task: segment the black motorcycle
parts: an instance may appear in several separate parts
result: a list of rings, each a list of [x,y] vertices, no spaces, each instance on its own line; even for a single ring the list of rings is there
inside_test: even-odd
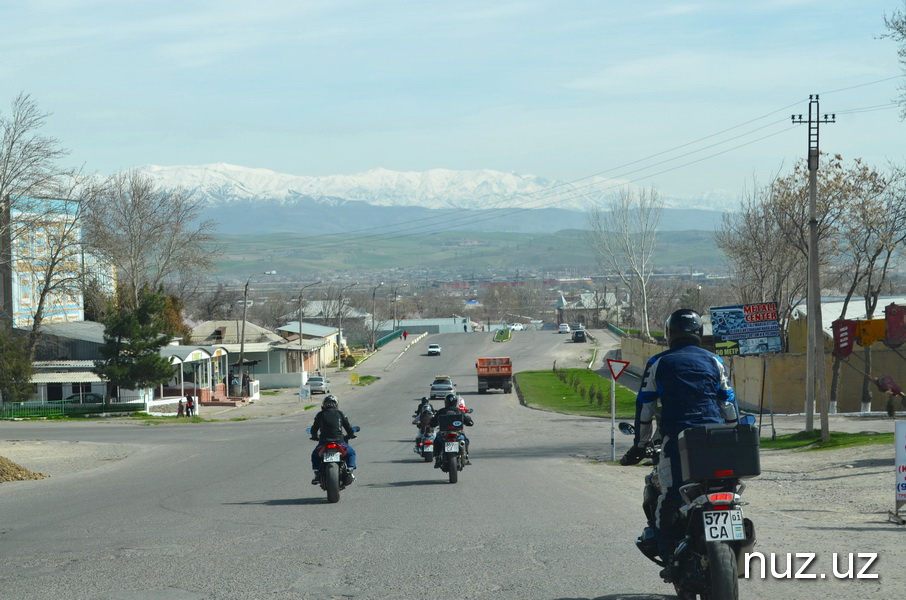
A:
[[[438,431],[433,445],[442,450],[441,470],[449,475],[449,483],[457,483],[459,474],[469,462],[465,439],[463,432],[464,424],[460,415],[440,414],[438,421]],[[472,413],[474,409],[467,409],[466,413]]]
[[[352,471],[348,467],[346,460],[347,446],[338,442],[326,442],[317,449],[321,460],[319,471],[321,489],[326,491],[328,503],[337,503],[340,498],[340,491],[344,489],[354,481]],[[360,426],[354,426],[352,431],[359,432]],[[306,432],[311,433],[311,429],[307,428]]]
[[[645,457],[651,460],[654,469],[646,475],[642,506],[647,520],[647,526],[635,543],[640,551],[655,564],[666,568],[679,600],[738,600],[739,566],[756,543],[753,521],[743,516],[741,496],[747,487],[741,478],[760,475],[757,431],[752,417],[743,417],[738,425],[706,425],[685,430],[678,438],[685,484],[679,490],[683,500],[674,530],[682,534],[675,549],[672,563],[668,566],[660,557],[655,531],[657,505],[659,493],[657,465],[660,454],[660,439],[646,446]],[[621,422],[620,432],[634,436],[634,426]]]

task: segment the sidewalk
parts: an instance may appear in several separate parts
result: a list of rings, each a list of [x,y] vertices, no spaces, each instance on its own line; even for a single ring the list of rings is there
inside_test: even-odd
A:
[[[204,406],[199,412],[199,418],[220,420],[264,418],[289,415],[305,411],[306,406],[320,406],[323,396],[319,394],[300,401],[298,387],[263,390],[259,400],[240,406]],[[410,337],[406,342],[394,340],[375,352],[367,356],[353,368],[338,371],[333,367],[322,372],[331,380],[331,392],[339,398],[342,406],[343,401],[367,390],[367,386],[357,386],[351,382],[350,373],[366,373],[378,376],[404,353],[415,345],[423,336]]]

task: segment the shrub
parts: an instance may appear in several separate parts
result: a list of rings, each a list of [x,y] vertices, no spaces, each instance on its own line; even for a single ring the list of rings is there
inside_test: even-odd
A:
[[[354,356],[350,355],[346,355],[343,359],[343,365],[344,367],[349,368],[354,367],[356,364],[356,360]]]

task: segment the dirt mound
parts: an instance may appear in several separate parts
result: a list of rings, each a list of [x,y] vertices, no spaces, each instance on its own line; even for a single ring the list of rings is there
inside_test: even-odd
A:
[[[4,457],[0,456],[0,482],[28,480],[36,480],[45,478],[46,476],[40,473],[34,473],[20,466]]]

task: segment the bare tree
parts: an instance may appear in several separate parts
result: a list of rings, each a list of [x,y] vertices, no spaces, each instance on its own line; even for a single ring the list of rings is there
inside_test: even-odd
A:
[[[294,320],[298,312],[298,304],[291,302],[291,295],[284,290],[280,289],[268,293],[260,302],[256,302],[249,310],[249,320],[272,331],[286,324],[287,320]]]
[[[880,37],[891,39],[898,43],[898,53],[899,61],[905,74],[906,72],[906,11],[894,11],[890,16],[885,15],[884,20],[888,32]],[[900,92],[901,118],[906,120],[906,84],[900,83]],[[904,0],[903,6],[906,10],[906,0]]]
[[[839,318],[845,318],[850,300],[857,295],[863,299],[866,319],[873,318],[896,255],[906,242],[906,194],[904,173],[899,169],[888,175],[884,175],[856,160],[848,172],[849,176],[846,182],[849,193],[845,216],[840,223],[839,259],[836,265],[840,280],[846,288],[844,305]],[[862,388],[862,411],[870,410],[873,382],[865,375]],[[840,358],[835,356],[831,389],[831,402],[835,403],[838,395],[840,364]],[[870,373],[872,366],[871,346],[863,348],[865,372]]]
[[[648,287],[653,268],[653,258],[663,208],[657,189],[653,188],[634,191],[623,188],[612,202],[607,212],[595,208],[590,214],[591,240],[599,266],[607,271],[615,273],[629,290],[635,306],[641,313],[641,333],[643,338],[651,339],[649,326]]]
[[[86,206],[84,217],[86,236],[95,252],[115,266],[122,299],[130,306],[137,306],[141,288],[157,290],[167,278],[180,274],[191,274],[196,277],[211,269],[215,249],[214,222],[210,220],[200,220],[203,210],[202,201],[181,189],[170,190],[158,189],[149,177],[135,170],[109,178],[98,198]]]
[[[721,228],[715,234],[716,243],[728,259],[732,278],[733,288],[739,303],[751,303],[769,301],[777,301],[781,327],[784,332],[788,326],[792,311],[801,301],[805,293],[807,272],[800,253],[788,240],[771,207],[772,199],[772,190],[770,186],[759,186],[756,181],[751,190],[744,192],[740,212],[724,214]]]
[[[37,104],[29,95],[22,93],[12,103],[9,116],[0,113],[0,298],[6,302],[0,309],[6,322],[11,323],[11,305],[10,290],[5,290],[3,281],[10,275],[12,250],[20,236],[26,235],[35,228],[33,223],[41,223],[47,211],[46,204],[41,198],[60,196],[60,186],[66,172],[57,165],[58,161],[68,155],[68,151],[62,148],[58,140],[39,133],[49,115],[39,111]]]
[[[213,288],[205,290],[199,290],[189,296],[192,305],[188,307],[189,313],[195,318],[203,321],[228,319],[232,317],[233,308],[242,298],[242,291],[226,286],[223,282],[219,282]]]

